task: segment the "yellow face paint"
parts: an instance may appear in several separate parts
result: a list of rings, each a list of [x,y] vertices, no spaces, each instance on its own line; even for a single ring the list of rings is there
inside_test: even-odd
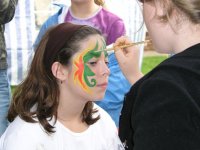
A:
[[[98,58],[100,57],[102,52],[104,52],[104,54],[107,58],[108,55],[106,51],[102,51],[103,50],[106,48],[106,45],[104,40],[102,40],[103,42],[103,47],[102,45],[101,49],[98,49],[99,47],[98,41],[97,41],[95,46],[92,46],[93,44],[86,49],[74,59],[74,63],[73,61],[75,67],[74,78],[74,82],[75,84],[79,84],[83,89],[85,92],[90,93],[92,93],[91,92],[90,88],[95,86],[96,84],[96,79],[92,78],[89,82],[88,77],[92,77],[95,76],[95,73],[93,72],[92,71],[87,64],[89,60],[93,58],[93,57]],[[102,50],[100,51],[98,50]]]

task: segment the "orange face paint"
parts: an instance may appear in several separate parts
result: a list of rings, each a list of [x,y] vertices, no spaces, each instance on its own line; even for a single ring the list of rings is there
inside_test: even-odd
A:
[[[86,49],[74,59],[75,70],[74,75],[74,80],[75,84],[79,84],[83,89],[85,92],[90,93],[92,93],[91,92],[90,88],[95,86],[96,84],[96,79],[92,78],[91,80],[88,80],[88,77],[94,77],[95,75],[95,74],[90,68],[87,64],[89,60],[93,58],[93,57],[98,58],[100,57],[102,52],[104,53],[107,58],[107,54],[108,55],[106,51],[103,50],[107,47],[106,46],[105,42],[106,41],[102,40],[103,41],[103,45],[99,50],[99,46],[98,41],[97,41],[95,46],[90,46],[90,47]],[[103,51],[98,51],[101,50]]]

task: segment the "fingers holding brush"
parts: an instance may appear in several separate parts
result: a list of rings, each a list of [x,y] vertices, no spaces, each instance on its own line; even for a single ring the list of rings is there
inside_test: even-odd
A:
[[[127,37],[123,36],[119,38],[118,38],[114,44],[114,46],[113,44],[115,54],[121,69],[126,78],[128,79],[131,84],[133,84],[142,76],[143,76],[140,70],[139,63],[140,54],[139,49],[138,47],[134,45],[132,47],[130,44],[134,43]],[[129,45],[129,46],[125,46],[125,45]]]

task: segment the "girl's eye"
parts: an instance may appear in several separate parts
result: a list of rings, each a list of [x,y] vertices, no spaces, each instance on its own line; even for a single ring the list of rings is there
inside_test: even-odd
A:
[[[105,63],[108,67],[109,63],[108,60],[107,62],[106,60]]]
[[[98,63],[95,61],[91,61],[93,62],[88,62],[89,65],[94,66]]]

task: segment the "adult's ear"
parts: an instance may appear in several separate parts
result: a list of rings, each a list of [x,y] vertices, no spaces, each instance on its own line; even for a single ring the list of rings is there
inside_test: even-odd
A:
[[[54,62],[52,65],[51,70],[53,74],[58,80],[62,81],[66,80],[68,76],[68,72],[67,68],[58,62]]]

